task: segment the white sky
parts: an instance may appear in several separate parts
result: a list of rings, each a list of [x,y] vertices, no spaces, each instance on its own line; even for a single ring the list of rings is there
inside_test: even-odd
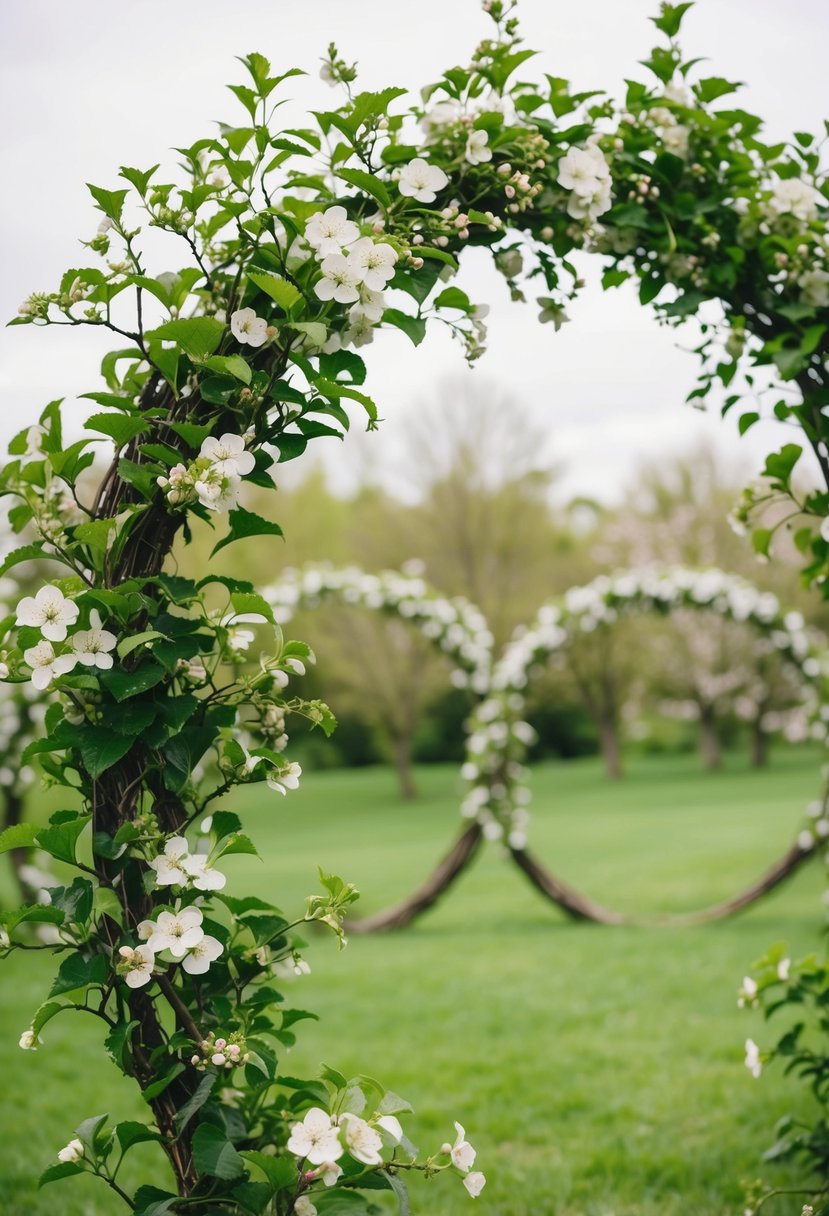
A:
[[[65,268],[85,257],[76,239],[92,235],[98,222],[83,182],[115,187],[118,165],[148,166],[163,158],[165,149],[209,133],[211,119],[235,115],[235,100],[221,86],[242,77],[233,56],[258,48],[279,68],[302,66],[312,74],[290,91],[312,108],[328,107],[335,97],[317,78],[318,60],[332,37],[346,58],[360,60],[362,87],[419,86],[466,57],[488,27],[476,0],[418,0],[417,4],[370,0],[135,0],[127,6],[104,0],[30,0],[0,5],[0,112],[4,117],[4,188],[0,193],[2,252],[0,315],[9,319],[32,289],[52,288]],[[682,404],[694,380],[695,360],[625,291],[604,294],[592,283],[559,335],[535,323],[536,307],[512,305],[484,256],[470,256],[459,280],[474,299],[491,303],[489,352],[471,375],[517,397],[549,433],[545,458],[566,465],[562,491],[614,499],[643,459],[690,449],[704,438],[715,444],[726,462],[747,461],[754,470],[770,447],[788,436],[773,423],[761,425],[739,442],[734,419],[702,414]],[[710,55],[709,73],[749,82],[741,102],[766,117],[770,135],[781,138],[795,129],[820,129],[829,107],[824,74],[828,8],[822,0],[701,0],[686,18],[684,45],[690,55]],[[535,69],[570,78],[578,88],[604,87],[617,95],[657,37],[647,19],[658,0],[592,0],[588,5],[551,0],[522,0],[520,8],[527,45],[543,50]],[[28,423],[49,399],[96,389],[99,354],[112,345],[102,333],[17,327],[0,331],[0,442]],[[415,350],[395,331],[381,335],[367,351],[371,391],[385,420],[383,432],[370,438],[375,466],[395,451],[396,423],[444,379],[465,374],[460,349],[439,333]],[[329,450],[328,463],[344,488],[365,460],[364,445],[357,441]],[[177,268],[186,261],[178,256],[154,270]]]

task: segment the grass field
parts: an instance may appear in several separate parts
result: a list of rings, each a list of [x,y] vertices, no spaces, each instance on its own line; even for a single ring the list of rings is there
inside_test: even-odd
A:
[[[490,846],[436,909],[403,934],[354,938],[341,956],[329,938],[314,939],[307,953],[314,972],[290,993],[296,1004],[323,1014],[320,1023],[304,1023],[287,1071],[315,1070],[320,1062],[375,1075],[414,1104],[409,1133],[423,1147],[437,1146],[451,1134],[453,1117],[463,1121],[490,1181],[474,1205],[456,1178],[414,1187],[413,1212],[437,1216],[477,1212],[500,1216],[721,1216],[743,1213],[741,1182],[760,1176],[788,1180],[759,1163],[777,1118],[801,1101],[794,1085],[772,1070],[755,1082],[742,1065],[743,1039],[769,1040],[757,1014],[737,1011],[734,994],[749,963],[775,940],[787,940],[796,956],[819,946],[821,874],[816,864],[738,920],[698,928],[605,928],[570,924],[532,891],[520,873]],[[817,785],[818,754],[780,751],[768,773],[749,772],[738,757],[719,775],[701,773],[692,757],[639,760],[617,787],[606,784],[593,760],[536,768],[532,845],[558,874],[620,909],[645,913],[689,909],[730,895],[787,846]],[[364,913],[399,899],[423,878],[456,831],[456,770],[436,766],[417,772],[423,797],[409,806],[397,801],[392,773],[382,769],[308,775],[301,790],[284,800],[257,786],[235,801],[266,860],[228,858],[231,893],[255,892],[294,910],[314,887],[317,862],[359,884]],[[17,956],[3,964],[0,981],[3,1114],[0,1139],[0,1211],[6,1216],[97,1216],[120,1210],[107,1193],[80,1179],[36,1192],[28,1178],[51,1161],[82,1118],[108,1109],[117,1119],[141,1114],[141,1104],[96,1048],[96,1029],[68,1018],[51,1023],[38,1053],[19,1052],[16,1041],[48,984],[44,960]],[[769,1204],[770,1214],[801,1212],[794,1197]],[[136,1149],[132,1178],[154,1157]]]

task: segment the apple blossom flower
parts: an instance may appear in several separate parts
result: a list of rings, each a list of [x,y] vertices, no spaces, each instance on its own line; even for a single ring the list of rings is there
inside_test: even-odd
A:
[[[349,318],[354,319],[357,314],[363,316],[372,324],[378,323],[381,319],[386,307],[386,301],[381,291],[368,288],[364,281],[360,286],[360,299],[349,311]]]
[[[358,1115],[351,1113],[344,1113],[340,1121],[347,1151],[355,1159],[366,1165],[376,1165],[382,1163],[382,1139],[375,1129],[367,1122]]]
[[[299,787],[299,781],[302,771],[301,766],[294,761],[283,769],[271,771],[266,780],[268,786],[275,791],[285,795],[289,789],[294,790]]]
[[[206,854],[198,854],[188,854],[181,858],[181,865],[195,889],[204,891],[217,890],[223,889],[226,884],[226,876],[209,864]]]
[[[363,267],[351,257],[337,253],[327,255],[321,264],[322,277],[313,288],[318,298],[324,301],[333,300],[340,303],[356,303],[360,297],[358,288],[364,277]]]
[[[93,609],[90,614],[90,629],[76,632],[70,640],[78,662],[85,666],[96,667],[104,670],[113,668],[113,657],[109,652],[113,650],[117,643],[117,636],[104,629],[97,609]]]
[[[268,336],[267,332],[268,322],[263,318],[258,317],[253,308],[248,307],[234,311],[231,315],[230,322],[231,332],[238,342],[260,348],[267,340]]]
[[[213,936],[202,934],[198,941],[190,947],[189,951],[183,959],[182,966],[185,972],[192,975],[204,974],[208,971],[210,964],[218,958],[223,952],[223,945]]]
[[[36,1035],[32,1028],[28,1028],[21,1035],[19,1039],[19,1047],[24,1050],[37,1050],[41,1043],[40,1037]]]
[[[330,1187],[336,1184],[343,1172],[342,1168],[334,1161],[328,1161],[323,1163],[316,1172],[318,1177],[322,1178],[323,1182],[326,1187]]]
[[[234,509],[238,504],[239,495],[241,491],[241,479],[234,474],[224,473],[218,466],[210,466],[194,483],[194,489],[200,503],[208,509],[221,513]]]
[[[62,1163],[77,1163],[84,1155],[84,1145],[80,1139],[74,1138],[62,1149],[58,1152],[57,1157],[58,1161]]]
[[[760,1057],[760,1051],[758,1045],[750,1038],[745,1041],[745,1065],[755,1079],[760,1077],[762,1070],[762,1063]]]
[[[768,208],[770,215],[774,218],[786,214],[790,214],[800,221],[808,222],[817,218],[818,212],[818,204],[824,202],[823,196],[810,184],[797,178],[786,178],[775,182]]]
[[[454,1166],[465,1173],[471,1169],[476,1157],[476,1151],[466,1139],[465,1129],[459,1122],[455,1121],[456,1137],[454,1144],[450,1150],[451,1161]]]
[[[537,302],[541,307],[538,318],[541,323],[552,323],[556,332],[560,330],[563,324],[567,323],[570,319],[567,315],[563,307],[550,297],[538,297]]]
[[[787,957],[780,960],[777,965],[776,971],[778,980],[786,982],[789,978],[791,963],[791,959]]]
[[[349,219],[345,208],[339,205],[328,208],[325,212],[317,212],[310,216],[306,224],[305,239],[315,250],[318,258],[323,259],[331,254],[338,254],[358,240],[360,234],[358,226],[355,222]]]
[[[398,181],[398,187],[400,194],[425,204],[434,202],[438,192],[447,186],[449,179],[443,170],[421,158],[415,158],[405,166]]]
[[[751,976],[745,976],[738,993],[738,1007],[743,1008],[747,1004],[753,1004],[757,995],[758,989],[757,983]]]
[[[75,667],[78,656],[72,654],[56,655],[52,645],[49,641],[42,640],[35,646],[24,651],[23,659],[32,669],[31,681],[34,687],[39,690],[45,690],[52,680],[71,671]]]
[[[155,955],[146,943],[133,948],[126,946],[120,947],[118,952],[121,960],[118,966],[118,971],[125,976],[126,984],[133,989],[146,985],[151,980],[155,962]]]
[[[189,906],[176,913],[165,911],[160,913],[147,942],[149,949],[157,953],[167,949],[176,958],[181,958],[190,949],[198,944],[205,936],[201,927],[203,916],[199,908],[193,906]]]
[[[378,1117],[375,1121],[377,1126],[381,1128],[390,1138],[394,1144],[400,1144],[403,1138],[403,1129],[398,1119],[394,1116],[388,1115]]]
[[[595,193],[599,180],[607,176],[606,167],[604,173],[595,152],[604,160],[600,150],[592,146],[585,148],[571,147],[559,162],[557,181],[565,189],[587,197],[591,196]]]
[[[318,1211],[316,1207],[307,1195],[299,1195],[294,1202],[293,1209],[294,1216],[317,1216]]]
[[[189,877],[183,865],[183,861],[188,855],[188,846],[186,838],[182,836],[176,836],[169,839],[165,844],[163,852],[149,862],[149,866],[155,871],[156,877],[155,881],[157,886],[174,885],[186,885]]]
[[[475,1198],[479,1196],[486,1183],[485,1175],[479,1171],[473,1171],[463,1178],[463,1184],[471,1197]]]
[[[344,1149],[340,1140],[338,1127],[333,1123],[330,1115],[318,1107],[312,1107],[306,1112],[303,1121],[293,1125],[287,1145],[289,1151],[313,1165],[329,1165],[342,1156]]]
[[[209,460],[213,468],[231,476],[242,476],[253,471],[255,464],[254,454],[246,449],[244,438],[240,435],[226,433],[218,438],[212,436],[205,439],[201,445],[200,456]]]
[[[75,623],[79,614],[79,608],[74,602],[66,598],[58,587],[47,584],[38,591],[34,597],[24,597],[17,606],[16,625],[39,628],[45,638],[53,642],[66,640],[67,627]]]
[[[375,242],[368,236],[357,241],[349,251],[349,261],[353,262],[363,270],[362,283],[367,290],[380,293],[392,277],[398,257],[396,250],[390,245],[384,242]]]
[[[433,135],[439,132],[441,128],[453,124],[461,117],[462,107],[456,99],[444,99],[437,102],[420,117],[419,124],[427,135]]]
[[[825,307],[829,305],[829,272],[818,268],[807,271],[798,278],[797,283],[801,290],[801,298],[804,303],[814,307]]]
[[[488,145],[488,135],[486,131],[477,129],[470,132],[467,140],[464,157],[468,164],[476,165],[489,162],[493,155],[492,150]]]

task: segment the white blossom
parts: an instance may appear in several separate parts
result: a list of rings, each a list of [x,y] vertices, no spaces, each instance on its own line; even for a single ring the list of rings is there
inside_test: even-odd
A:
[[[198,890],[207,891],[223,889],[226,884],[226,876],[207,863],[209,858],[204,854],[188,854],[181,859],[181,865],[191,881],[193,887]]]
[[[209,460],[213,468],[227,475],[234,476],[242,476],[252,472],[255,466],[255,459],[253,453],[246,449],[244,438],[240,434],[226,433],[217,438],[212,436],[205,439],[201,445],[200,456]]]
[[[294,1216],[317,1216],[318,1211],[316,1207],[307,1195],[301,1195],[294,1201],[293,1210]]]
[[[434,202],[439,191],[445,188],[449,181],[444,171],[437,166],[431,165],[422,158],[415,158],[405,166],[399,178],[398,185],[399,192],[406,197],[412,197],[417,201],[425,204]]]
[[[466,1139],[465,1129],[459,1122],[455,1121],[456,1137],[454,1144],[451,1148],[450,1155],[453,1165],[464,1173],[470,1170],[476,1158],[476,1151]]]
[[[62,1163],[77,1163],[84,1155],[84,1145],[80,1139],[76,1138],[68,1143],[65,1147],[58,1152],[57,1157],[58,1161]]]
[[[35,1033],[32,1028],[29,1028],[20,1035],[19,1042],[19,1047],[24,1050],[37,1050],[41,1043],[40,1039]]]
[[[151,981],[155,960],[154,954],[146,943],[133,948],[124,945],[118,951],[121,961],[118,966],[119,971],[124,974],[127,985],[132,988],[138,988]]]
[[[349,251],[348,260],[363,270],[361,284],[370,292],[381,292],[393,275],[398,256],[396,250],[386,242],[375,242],[368,236],[357,241]],[[361,300],[363,294],[359,292]]]
[[[344,1149],[340,1140],[338,1127],[333,1123],[330,1115],[318,1107],[312,1107],[305,1115],[303,1121],[292,1126],[287,1145],[289,1151],[313,1165],[327,1165],[334,1162],[343,1155]]]
[[[96,608],[90,612],[90,626],[88,630],[78,631],[71,637],[70,641],[78,661],[83,665],[105,670],[113,667],[113,658],[110,652],[117,646],[117,636],[103,628],[100,615]]]
[[[235,311],[231,314],[230,323],[231,332],[239,343],[257,347],[261,347],[268,339],[268,321],[256,315],[253,308],[247,307]]]
[[[389,1115],[379,1116],[375,1121],[377,1126],[383,1130],[390,1138],[394,1144],[400,1144],[403,1138],[403,1130],[399,1121],[395,1116]]]
[[[25,661],[32,669],[31,682],[37,690],[45,690],[53,679],[70,672],[76,666],[77,656],[73,654],[56,655],[52,645],[49,641],[42,640],[34,647],[26,649],[23,656]]]
[[[541,306],[538,319],[542,323],[552,323],[556,332],[560,330],[563,324],[567,323],[570,319],[567,315],[563,307],[553,299],[548,297],[539,297],[536,302]]]
[[[742,1008],[747,1004],[753,1004],[757,995],[758,989],[757,983],[751,976],[744,976],[738,995],[738,1007]]]
[[[323,1163],[317,1171],[317,1175],[322,1179],[325,1186],[330,1187],[336,1184],[343,1171],[341,1167],[335,1162],[329,1161]]]
[[[444,99],[437,102],[420,117],[419,124],[427,135],[433,135],[439,132],[442,128],[457,122],[463,112],[460,103],[454,99]]]
[[[147,942],[149,949],[157,953],[167,949],[176,958],[181,958],[189,950],[197,945],[205,936],[201,927],[203,916],[199,908],[190,905],[177,913],[165,911],[160,913]]]
[[[324,301],[333,300],[340,303],[355,303],[360,299],[359,285],[363,282],[364,272],[361,264],[348,256],[338,253],[328,255],[321,263],[322,278],[315,284],[314,291],[318,298]]]
[[[200,503],[208,509],[222,514],[237,507],[242,484],[240,478],[234,474],[226,474],[217,466],[210,466],[194,483],[194,488]]]
[[[34,597],[24,597],[17,606],[16,625],[40,628],[44,638],[54,642],[66,640],[67,627],[74,624],[79,614],[79,607],[71,600],[67,599],[58,587],[47,584],[38,591]]]
[[[189,876],[184,867],[184,861],[188,856],[188,846],[186,838],[179,836],[174,836],[165,843],[163,852],[149,862],[149,866],[155,871],[156,886],[177,885],[188,885]]]
[[[768,208],[770,215],[774,218],[781,215],[790,214],[800,221],[808,222],[817,218],[818,212],[818,203],[824,202],[823,197],[812,185],[797,178],[786,178],[775,182]]]
[[[750,1038],[745,1041],[745,1065],[755,1079],[760,1077],[762,1070],[762,1063],[760,1057],[760,1051],[758,1045]]]
[[[191,946],[182,963],[184,971],[192,975],[203,974],[207,972],[211,962],[215,961],[223,952],[223,945],[214,937],[203,934],[197,942]]]
[[[382,1139],[376,1130],[371,1127],[369,1123],[356,1114],[346,1113],[341,1116],[341,1123],[346,1149],[353,1158],[367,1165],[375,1165],[382,1163]]]
[[[463,1178],[463,1184],[471,1197],[475,1198],[479,1196],[486,1183],[485,1175],[479,1171],[473,1171]]]
[[[268,786],[275,791],[285,795],[289,789],[294,790],[299,787],[299,782],[302,771],[301,767],[298,763],[293,762],[283,769],[270,772],[266,780]]]
[[[824,307],[829,306],[829,272],[818,268],[807,270],[797,281],[801,291],[801,298],[804,303],[814,307]]]
[[[491,161],[493,155],[492,150],[488,145],[488,133],[484,130],[472,130],[468,137],[464,154],[465,160],[472,165],[476,165]]]
[[[338,254],[359,239],[359,229],[356,223],[350,220],[344,207],[338,205],[329,208],[324,212],[318,212],[310,216],[306,224],[305,239],[315,250],[318,258],[322,259],[331,254]]]
[[[779,981],[786,982],[789,978],[791,963],[791,958],[785,957],[778,962],[776,972]]]

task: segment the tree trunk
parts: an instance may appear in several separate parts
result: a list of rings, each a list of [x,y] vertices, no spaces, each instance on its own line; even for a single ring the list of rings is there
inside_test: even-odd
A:
[[[600,747],[606,775],[609,779],[616,780],[620,779],[623,775],[618,733],[618,724],[614,719],[604,717],[599,720]]]
[[[417,799],[418,791],[413,778],[411,755],[411,738],[407,736],[393,738],[392,742],[393,756],[393,762],[398,778],[400,794],[403,799],[408,801]]]
[[[751,724],[750,763],[752,768],[764,768],[768,765],[769,751],[769,736],[762,728],[760,716]]]
[[[707,706],[701,706],[699,721],[699,740],[700,752],[705,769],[709,771],[718,771],[722,766],[722,753],[719,739],[716,730],[713,710]]]

